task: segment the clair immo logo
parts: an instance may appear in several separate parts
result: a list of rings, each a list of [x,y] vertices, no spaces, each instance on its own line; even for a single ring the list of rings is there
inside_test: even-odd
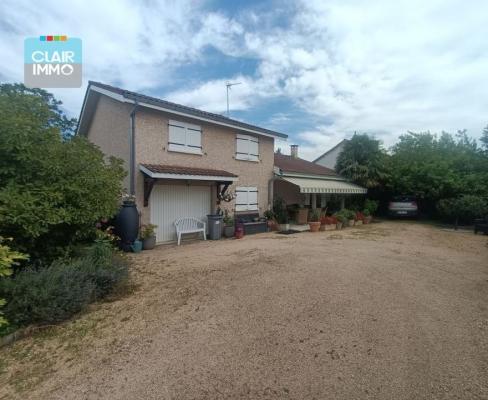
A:
[[[65,35],[47,35],[43,36],[26,38],[24,42],[24,83],[27,87],[36,88],[70,88],[81,87],[82,83],[82,46],[81,39],[77,38],[72,38]]]

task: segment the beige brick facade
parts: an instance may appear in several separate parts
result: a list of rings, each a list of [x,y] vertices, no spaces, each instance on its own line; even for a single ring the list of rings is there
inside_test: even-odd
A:
[[[142,163],[175,165],[224,170],[239,176],[238,181],[228,189],[233,192],[237,186],[254,186],[258,188],[258,205],[260,214],[267,210],[269,205],[268,193],[269,182],[273,175],[274,151],[274,138],[259,135],[259,162],[235,160],[237,130],[193,119],[167,114],[160,111],[147,108],[139,107],[136,113],[135,136],[136,170],[135,184],[136,188],[137,205],[142,214],[143,223],[149,222],[150,212],[149,207],[143,207],[143,175],[139,170],[138,165]],[[108,155],[114,155],[125,160],[127,167],[129,158],[129,138],[130,120],[129,116],[132,106],[118,102],[105,96],[101,96],[98,103],[96,112],[88,133],[89,139],[97,145]],[[186,154],[168,150],[168,125],[169,119],[200,125],[202,129],[202,155]],[[226,208],[233,213],[234,207],[234,202],[222,203],[221,207]],[[159,183],[164,185],[164,180]]]

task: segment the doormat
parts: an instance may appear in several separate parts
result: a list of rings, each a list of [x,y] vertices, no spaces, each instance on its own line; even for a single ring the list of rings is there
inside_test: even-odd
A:
[[[279,234],[288,235],[292,234],[301,233],[301,231],[297,230],[290,229],[290,230],[276,232]]]

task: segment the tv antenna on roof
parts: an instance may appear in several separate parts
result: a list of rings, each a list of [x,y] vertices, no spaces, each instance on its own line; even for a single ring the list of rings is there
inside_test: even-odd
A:
[[[227,95],[227,116],[228,118],[230,114],[229,111],[229,91],[231,88],[233,86],[241,84],[241,82],[237,82],[233,83],[228,82],[226,83]]]

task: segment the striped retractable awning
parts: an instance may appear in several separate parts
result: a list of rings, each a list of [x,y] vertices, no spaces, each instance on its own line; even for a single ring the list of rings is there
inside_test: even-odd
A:
[[[352,183],[343,180],[325,179],[317,179],[294,177],[283,177],[283,179],[295,185],[299,186],[300,190],[300,193],[316,193],[347,194],[363,194],[367,193],[367,189]]]

